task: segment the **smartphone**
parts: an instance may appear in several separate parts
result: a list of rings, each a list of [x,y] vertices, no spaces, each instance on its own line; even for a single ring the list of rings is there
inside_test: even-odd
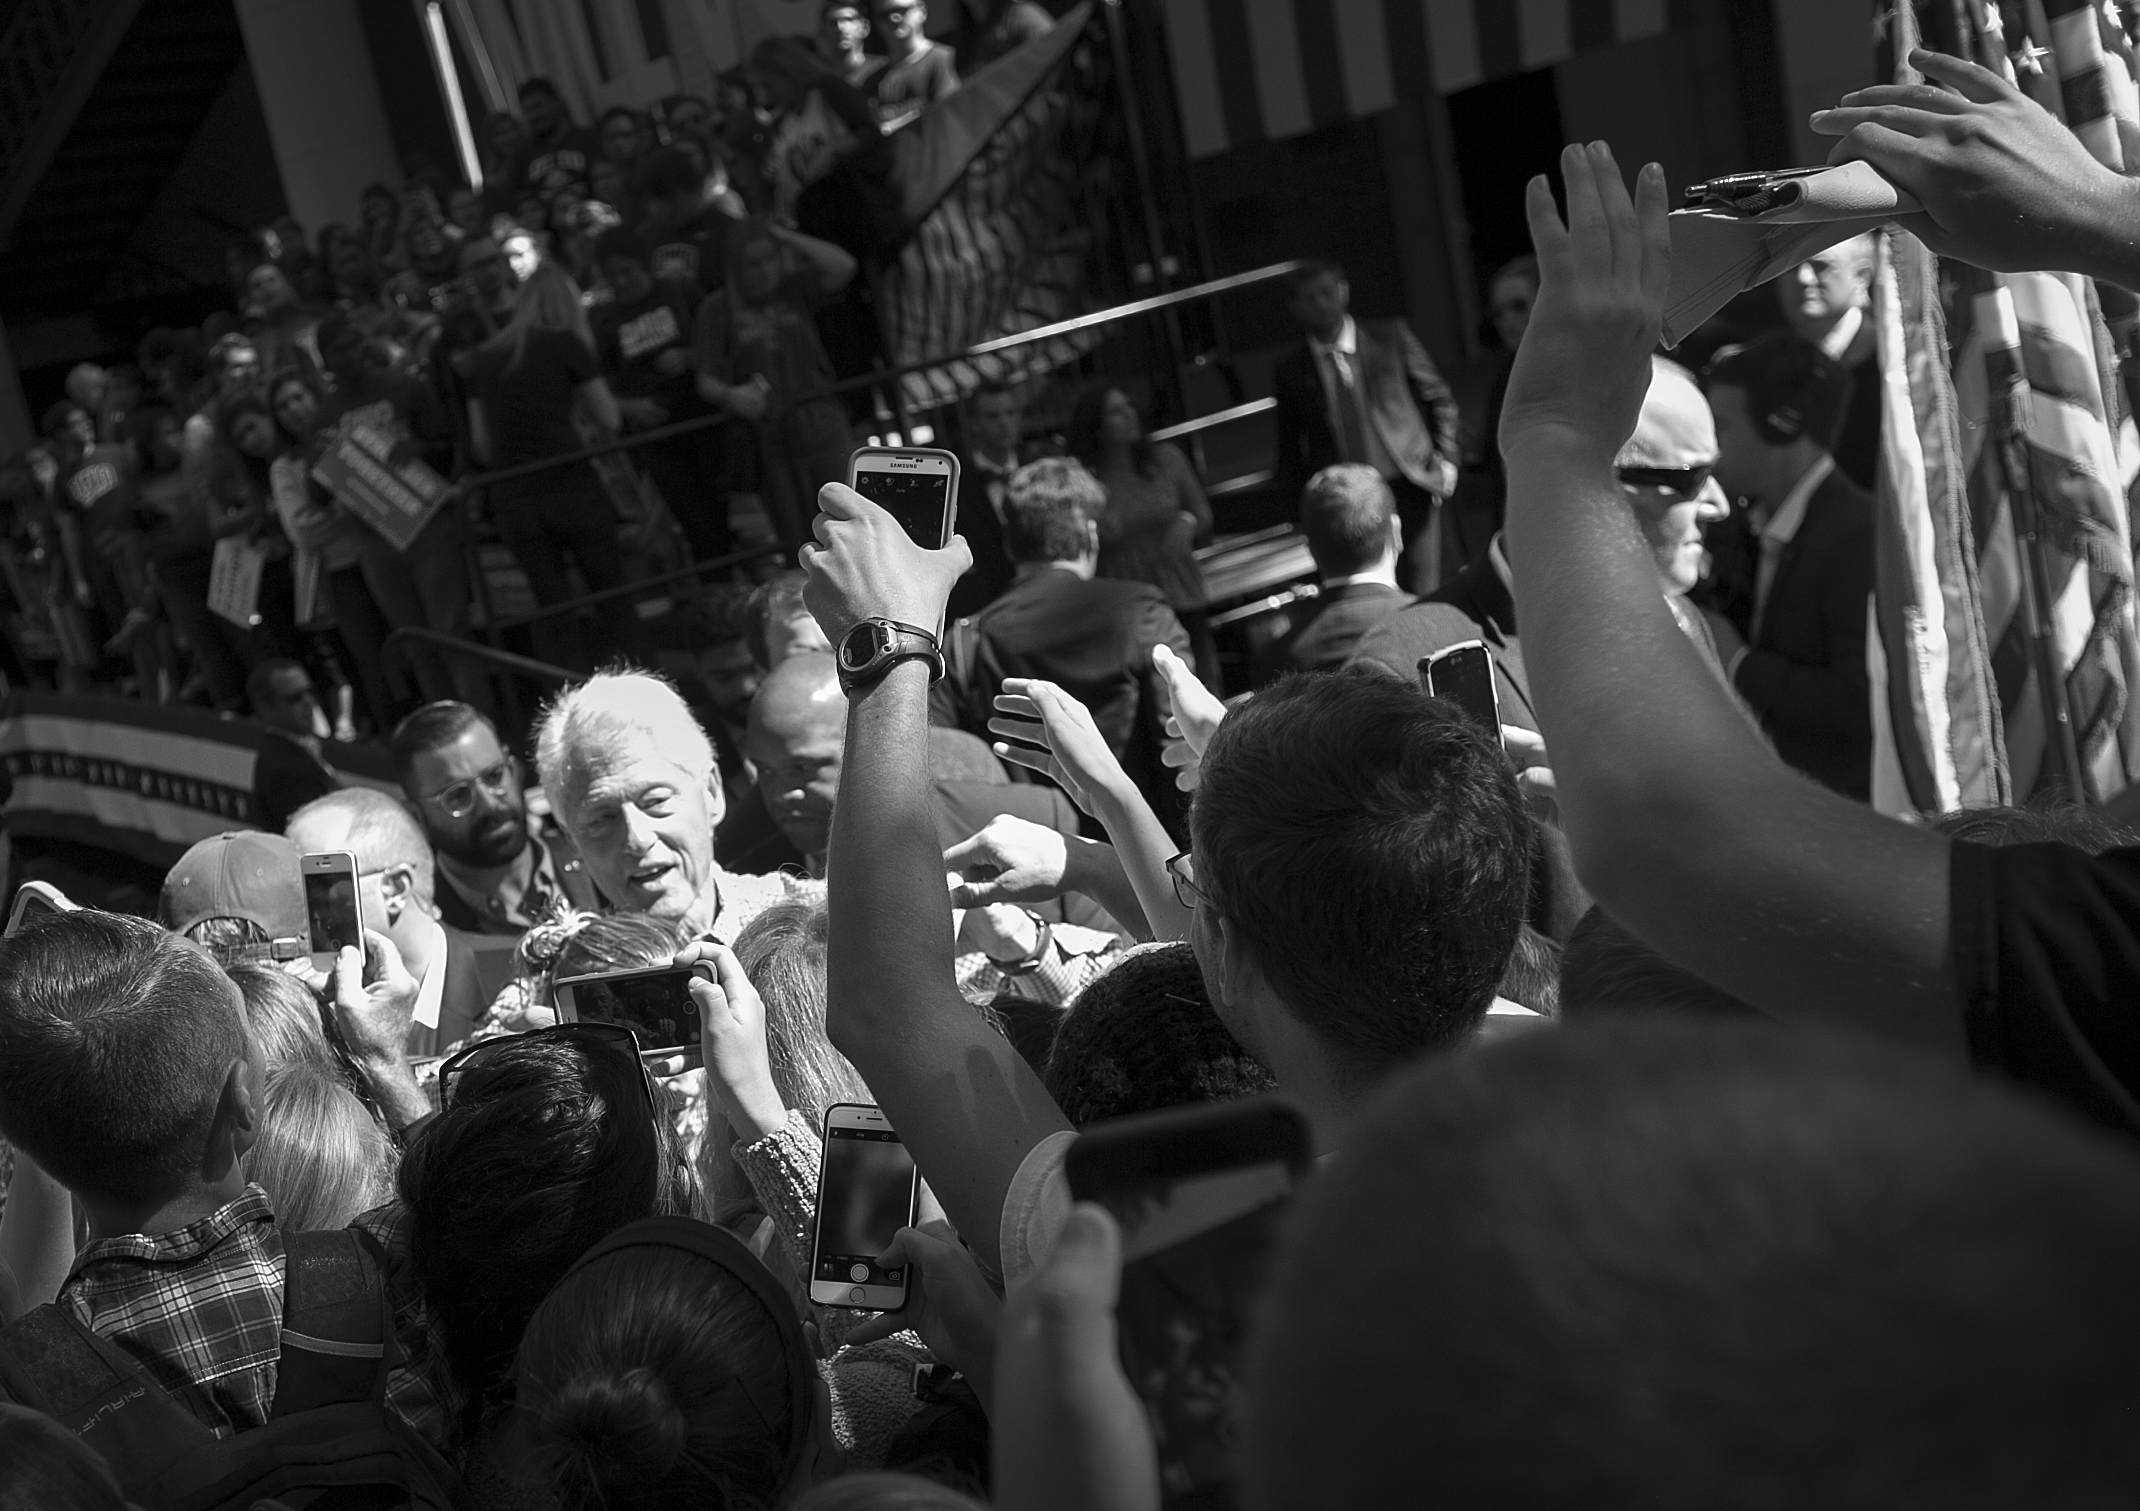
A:
[[[5,936],[14,936],[28,920],[76,910],[78,906],[57,888],[40,881],[25,881],[18,889],[5,929]]]
[[[697,1050],[700,1046],[700,1019],[689,989],[693,966],[663,966],[575,976],[554,983],[554,998],[560,1021],[592,1021],[618,1024],[634,1030],[643,1054]]]
[[[1417,662],[1417,671],[1427,695],[1451,701],[1483,726],[1498,746],[1501,742],[1498,689],[1494,664],[1489,648],[1480,639],[1458,643]]]
[[[947,545],[954,532],[960,465],[955,455],[942,449],[863,447],[851,454],[848,482],[857,492],[891,514],[917,543],[932,550]]]
[[[826,1110],[823,1127],[823,1149],[810,1280],[810,1299],[816,1303],[864,1310],[895,1311],[905,1308],[908,1279],[903,1268],[880,1268],[875,1261],[902,1228],[913,1223],[918,1184],[916,1167],[880,1109],[866,1104],[835,1104]]]
[[[1233,1505],[1239,1419],[1238,1378],[1247,1333],[1289,1197],[1312,1166],[1308,1127],[1300,1110],[1280,1097],[1254,1097],[1110,1120],[1085,1129],[1067,1152],[1065,1171],[1074,1198],[1107,1206],[1122,1228],[1124,1265],[1116,1315],[1126,1376],[1146,1406],[1159,1448],[1163,1503],[1174,1511]]]
[[[310,958],[314,968],[331,972],[340,948],[352,945],[361,952],[365,949],[358,888],[359,871],[354,854],[345,850],[303,854],[300,865],[310,934]]]

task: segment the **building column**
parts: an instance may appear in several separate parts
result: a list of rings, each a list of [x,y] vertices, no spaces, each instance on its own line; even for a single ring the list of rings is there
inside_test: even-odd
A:
[[[356,0],[236,0],[236,9],[290,211],[311,236],[328,222],[356,222],[361,188],[375,181],[398,187],[401,178],[398,157]]]

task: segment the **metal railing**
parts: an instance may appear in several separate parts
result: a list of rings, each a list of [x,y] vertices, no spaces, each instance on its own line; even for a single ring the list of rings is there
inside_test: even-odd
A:
[[[784,555],[784,548],[777,543],[769,542],[716,558],[539,608],[529,613],[498,618],[489,627],[495,632],[525,627],[544,620],[578,612],[624,598],[645,596],[669,585],[772,555]]]
[[[405,672],[411,669],[418,647],[426,647],[477,661],[542,682],[562,686],[577,680],[580,674],[559,666],[428,628],[405,626],[394,630],[386,637],[382,647],[382,656],[388,666],[397,666]]]
[[[938,369],[1206,299],[1283,278],[1305,264],[1289,260],[975,344],[953,352],[883,368],[805,391],[791,401],[791,407],[892,382],[909,375]],[[656,429],[620,436],[571,452],[520,463],[463,479],[462,486],[471,490],[587,461],[596,457],[653,444],[728,423],[734,418],[724,412],[700,416]],[[1254,404],[1235,408],[1253,412]],[[1276,401],[1256,401],[1274,406]]]
[[[1148,439],[1155,443],[1187,437],[1198,433],[1276,410],[1278,402],[1274,396],[1252,400],[1150,432]]]

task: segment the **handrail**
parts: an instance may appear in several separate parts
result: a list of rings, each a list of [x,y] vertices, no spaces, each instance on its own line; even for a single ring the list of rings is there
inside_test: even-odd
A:
[[[1274,396],[1249,401],[1150,432],[1147,439],[1154,443],[1175,439],[1276,409],[1277,401]]]
[[[766,556],[784,554],[784,547],[777,543],[766,543],[716,558],[537,609],[531,613],[497,619],[490,628],[497,632],[526,626],[547,619],[601,605],[616,599],[639,595],[712,571],[721,570]]]
[[[954,352],[878,369],[806,391],[792,400],[790,407],[1031,344],[1286,277],[1304,265],[1299,259],[1270,265],[975,344]],[[621,435],[572,452],[527,461],[462,479],[461,486],[472,490],[713,428],[735,418],[724,411],[625,436]]]
[[[562,686],[574,682],[579,674],[558,666],[424,627],[404,626],[392,631],[383,643],[382,657],[397,655],[413,658],[412,645],[434,646],[444,651],[491,663],[508,670]]]

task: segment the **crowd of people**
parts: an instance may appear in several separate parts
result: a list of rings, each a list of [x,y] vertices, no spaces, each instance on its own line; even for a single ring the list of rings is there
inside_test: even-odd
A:
[[[645,670],[597,672],[557,695],[522,753],[469,701],[434,699],[392,730],[399,793],[337,785],[296,805],[279,827],[204,840],[169,873],[156,921],[85,910],[33,919],[0,943],[0,1130],[12,1152],[0,1260],[0,1506],[297,1505],[352,1486],[391,1506],[1143,1510],[1184,1505],[2115,1506],[2139,1483],[2140,837],[2087,810],[1976,810],[1905,824],[1863,804],[1838,667],[1800,654],[1849,579],[1848,356],[1784,334],[1714,356],[1702,380],[1656,355],[1671,258],[1662,170],[1624,174],[1600,142],[1562,153],[1563,210],[1542,176],[1527,189],[1535,258],[1496,282],[1526,306],[1493,398],[1500,463],[1480,553],[1415,604],[1404,589],[1467,466],[1402,330],[1354,325],[1337,269],[1306,270],[1289,442],[1302,450],[1302,522],[1329,590],[1250,696],[1226,703],[1197,675],[1197,634],[1164,582],[1098,576],[1111,551],[1166,563],[1196,525],[1190,485],[1099,391],[1069,457],[1022,458],[1016,426],[987,411],[987,507],[1008,567],[978,613],[953,615],[982,547],[965,535],[933,551],[844,484],[819,487],[800,568],[753,593],[710,715]],[[1908,227],[1950,258],[2140,284],[2135,190],[2012,85],[1969,63],[1917,52],[1928,83],[1861,90],[1813,122],[1915,197]],[[1280,1097],[1309,1142],[1266,1269],[1183,1262],[1154,1315],[1117,1315],[1126,1266],[1190,1216],[1074,1200],[1083,1135],[1129,1115]],[[881,1109],[926,1186],[916,1219],[875,1262],[907,1283],[906,1307],[882,1314],[810,1301],[826,1109],[854,1101]],[[558,1009],[565,978],[662,964],[689,969],[697,1044],[679,1052]],[[1139,1328],[1193,1359],[1226,1472],[1194,1484],[1117,1345]],[[300,857],[353,853],[365,942],[313,962]],[[1491,646],[1503,694],[1498,729],[1420,688],[1416,662],[1463,637]],[[1701,535],[1751,500],[1749,633],[1701,602]],[[1212,1353],[1209,1289],[1232,1279],[1247,1325]],[[750,796],[773,830],[744,851],[729,826]],[[1158,526],[1106,517],[1124,476]]]
[[[297,659],[347,707],[336,728],[384,735],[416,703],[449,695],[482,700],[471,666],[423,651],[407,667],[378,653],[394,628],[466,635],[479,581],[471,534],[507,545],[539,609],[613,588],[646,571],[778,542],[792,558],[821,483],[841,476],[856,440],[892,425],[881,394],[821,391],[881,364],[872,285],[903,233],[889,204],[890,137],[969,76],[1054,24],[1030,0],[959,0],[950,42],[931,40],[923,0],[834,3],[814,40],[772,37],[720,81],[716,101],[676,94],[645,111],[617,106],[582,124],[544,77],[520,84],[517,109],[480,122],[480,188],[417,158],[400,184],[368,186],[349,220],[307,230],[286,218],[234,243],[227,258],[234,307],[192,328],[150,330],[128,363],[78,365],[33,446],[0,465],[10,609],[0,667],[16,685],[116,691],[244,713],[247,674],[269,658]],[[536,620],[531,632],[537,657],[584,671],[611,654],[647,659],[648,637],[629,603],[607,602],[590,645],[572,614]],[[561,462],[606,437],[698,425],[620,454]],[[407,518],[381,518],[379,468]]]

